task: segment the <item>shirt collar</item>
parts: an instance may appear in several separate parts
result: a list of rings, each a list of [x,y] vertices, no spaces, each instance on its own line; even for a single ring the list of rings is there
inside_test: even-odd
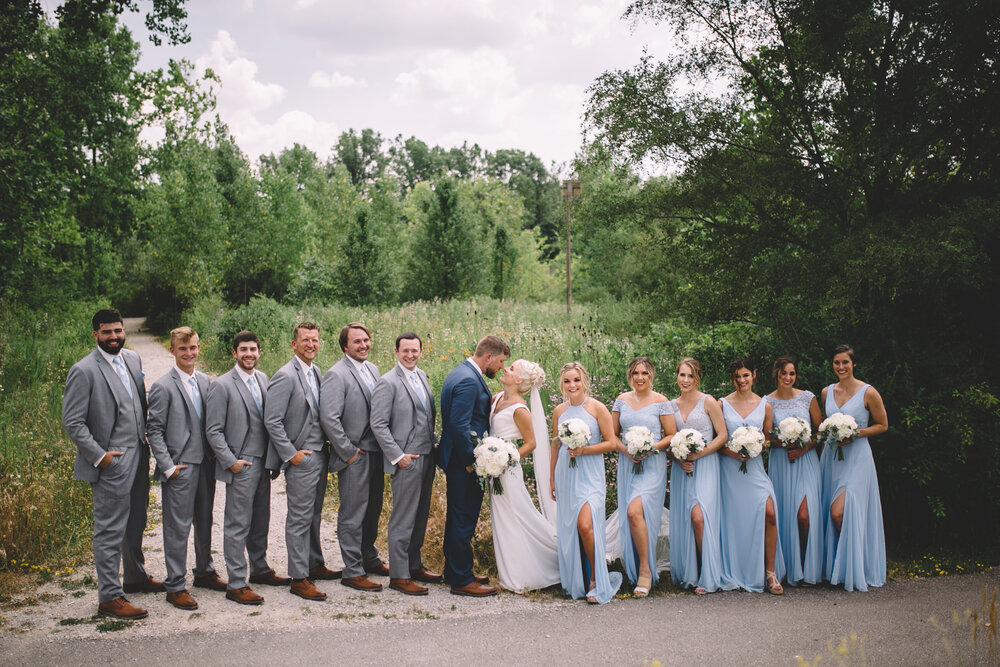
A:
[[[194,373],[189,374],[185,372],[181,369],[175,364],[175,369],[181,377],[182,381],[186,382],[190,379],[194,378]]]
[[[96,349],[107,362],[113,366],[115,358],[120,358],[121,352],[120,350],[118,356],[110,354],[98,346]],[[124,358],[123,361],[124,364]]]
[[[245,383],[254,375],[249,374],[242,370],[242,368],[237,364],[235,367],[235,369],[241,379]]]
[[[345,358],[357,368],[360,372],[363,366],[364,366],[364,362],[359,361],[348,355],[345,355]]]
[[[296,354],[293,358],[300,366],[301,369],[307,373],[311,371],[314,365],[315,364],[308,364],[304,361]]]
[[[472,356],[469,356],[466,361],[473,367],[478,371],[481,376],[485,377],[482,370],[475,361],[474,361]]]

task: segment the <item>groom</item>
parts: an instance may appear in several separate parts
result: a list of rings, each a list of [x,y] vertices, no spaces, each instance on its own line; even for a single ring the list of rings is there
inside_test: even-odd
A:
[[[447,512],[443,548],[445,561],[444,578],[451,586],[451,594],[478,597],[496,595],[496,588],[486,585],[489,579],[473,575],[473,553],[471,542],[477,523],[484,493],[473,470],[475,440],[485,436],[488,427],[491,398],[484,376],[492,379],[510,353],[507,343],[497,336],[489,335],[479,341],[473,355],[451,371],[443,383],[441,397],[442,434],[437,452],[437,463],[445,471],[447,483]]]

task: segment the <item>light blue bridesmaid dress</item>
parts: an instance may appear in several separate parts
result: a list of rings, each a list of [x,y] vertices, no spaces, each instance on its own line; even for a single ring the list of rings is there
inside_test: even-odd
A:
[[[846,590],[867,591],[868,587],[881,587],[886,581],[886,556],[882,513],[878,481],[870,444],[866,437],[860,437],[843,447],[844,461],[837,460],[836,446],[825,447],[821,457],[821,465],[825,519],[825,543],[824,578],[836,585],[843,584]],[[867,427],[871,418],[864,401],[867,383],[840,407],[835,404],[833,384],[827,390],[825,409],[827,417],[838,412],[854,417],[860,429]],[[845,505],[841,530],[838,534],[828,511],[833,502],[841,493],[845,493]]]
[[[589,591],[590,571],[577,529],[577,519],[582,508],[586,505],[590,509],[594,531],[595,597],[600,604],[608,603],[617,592],[622,582],[621,572],[608,572],[605,550],[605,511],[606,485],[603,455],[583,455],[576,457],[576,467],[568,467],[568,451],[566,445],[560,445],[555,470],[557,516],[556,521],[559,572],[563,589],[574,599],[584,598]],[[602,437],[597,420],[581,406],[570,405],[559,418],[559,424],[574,417],[588,424],[591,434],[589,444],[601,443]]]
[[[674,583],[703,588],[708,592],[735,588],[724,580],[721,545],[720,455],[716,452],[695,460],[693,474],[689,478],[677,462],[671,463],[670,521],[669,536],[671,562],[669,567]],[[678,431],[687,428],[695,429],[701,433],[706,445],[715,438],[714,427],[704,407],[707,395],[703,394],[685,420],[682,415],[676,400],[672,401]],[[703,518],[702,552],[700,574],[696,542],[691,520],[691,512],[696,505],[700,506]]]
[[[667,455],[662,451],[647,455],[643,462],[643,471],[637,474],[633,470],[634,464],[627,455],[619,453],[618,462],[617,492],[620,523],[620,539],[626,575],[633,584],[637,581],[639,565],[637,552],[633,544],[627,513],[628,506],[637,497],[641,499],[643,514],[646,525],[648,540],[647,556],[652,574],[652,585],[657,584],[656,549],[665,497],[667,476]],[[627,403],[619,399],[615,401],[612,412],[618,412],[622,438],[628,429],[635,426],[644,426],[652,432],[654,444],[662,438],[660,416],[673,414],[673,408],[668,401],[653,403],[634,411]]]
[[[779,538],[784,556],[787,582],[794,587],[801,581],[812,584],[819,583],[823,577],[823,537],[824,525],[822,509],[820,462],[815,449],[805,453],[794,462],[790,462],[785,449],[775,448],[770,451],[768,473],[772,481],[777,502],[776,512]],[[786,400],[764,397],[772,406],[775,431],[783,419],[790,417],[799,417],[812,426],[809,407],[815,396],[809,390],[805,390],[796,397]],[[797,512],[804,498],[806,502],[809,518],[805,555],[802,554]]]
[[[720,466],[722,490],[722,544],[723,566],[726,577],[737,586],[751,592],[762,592],[765,586],[764,547],[766,501],[769,496],[775,508],[778,506],[772,484],[764,469],[762,455],[746,461],[747,473],[739,471],[742,461],[720,454]],[[763,399],[745,419],[725,399],[721,399],[723,414],[730,437],[741,426],[754,426],[762,430],[767,404]],[[775,572],[780,582],[785,576],[785,564],[779,535],[775,555]]]

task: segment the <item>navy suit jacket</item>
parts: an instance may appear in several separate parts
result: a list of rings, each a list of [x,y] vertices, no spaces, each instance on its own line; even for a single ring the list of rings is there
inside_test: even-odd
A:
[[[474,440],[485,436],[488,428],[491,403],[491,394],[483,376],[470,360],[465,360],[450,372],[443,383],[440,403],[442,422],[442,433],[437,451],[437,462],[442,469],[446,469],[453,458],[463,466],[471,466],[474,462]]]

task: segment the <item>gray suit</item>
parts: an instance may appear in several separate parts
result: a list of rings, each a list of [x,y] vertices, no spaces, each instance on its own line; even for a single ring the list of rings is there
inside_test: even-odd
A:
[[[132,399],[116,372],[97,349],[71,367],[63,393],[62,424],[76,447],[74,478],[92,483],[94,526],[93,550],[98,582],[99,602],[105,602],[124,596],[119,575],[119,562],[123,566],[125,584],[142,584],[148,580],[142,552],[142,538],[146,525],[146,514],[149,492],[149,450],[144,437],[147,403],[139,355],[125,348],[118,353],[126,364],[132,391]],[[106,469],[94,466],[108,451],[122,451],[124,455],[115,457]]]
[[[336,461],[333,468],[338,470],[338,486],[340,501],[337,529],[341,552],[344,563],[343,576],[347,578],[363,575],[366,570],[382,564],[374,543],[377,536],[384,484],[383,466],[378,443],[371,431],[369,422],[371,393],[367,384],[352,361],[345,356],[330,368],[323,378],[321,402],[321,418],[324,431],[331,442]],[[374,383],[379,377],[377,366],[365,360],[364,364]],[[358,449],[363,451],[351,465],[346,462],[354,456]]]
[[[309,569],[324,564],[320,541],[321,512],[326,491],[329,449],[320,424],[319,407],[307,383],[301,364],[294,358],[274,374],[268,384],[264,415],[264,424],[270,438],[266,468],[285,469],[287,509],[285,528],[285,538],[288,555],[288,575],[295,579],[307,579]],[[297,467],[287,463],[299,450],[307,450],[313,453],[304,457]],[[314,366],[312,371],[318,391],[320,386],[319,372]]]
[[[149,410],[146,432],[156,464],[154,478],[161,482],[164,552],[167,574],[164,583],[168,592],[185,590],[187,545],[193,522],[194,528],[195,566],[193,571],[196,577],[214,573],[211,552],[211,534],[215,488],[215,468],[204,434],[204,418],[198,415],[179,372],[175,366],[150,387]],[[205,414],[204,399],[209,390],[209,378],[203,373],[195,371],[194,376],[201,398],[201,412]],[[179,464],[188,466],[171,479],[164,477],[166,471]]]
[[[431,455],[436,442],[434,430],[435,415],[434,398],[425,374],[421,369],[415,369],[423,390],[427,408],[417,395],[402,366],[398,364],[383,376],[373,391],[370,418],[371,429],[383,452],[384,470],[391,475],[393,507],[388,526],[389,565],[391,578],[410,578],[410,572],[423,568],[421,554],[429,511],[434,472],[434,461]],[[391,463],[404,454],[420,455],[405,470]]]
[[[234,368],[213,382],[209,391],[206,412],[206,438],[216,457],[216,478],[227,485],[224,524],[224,554],[228,575],[228,589],[234,590],[247,586],[247,561],[243,552],[249,553],[251,574],[264,574],[271,570],[266,560],[270,514],[270,478],[265,468],[268,440],[262,414],[241,374]],[[261,406],[266,405],[267,375],[255,369],[253,375],[261,395]],[[234,475],[229,468],[239,459],[251,462]]]

